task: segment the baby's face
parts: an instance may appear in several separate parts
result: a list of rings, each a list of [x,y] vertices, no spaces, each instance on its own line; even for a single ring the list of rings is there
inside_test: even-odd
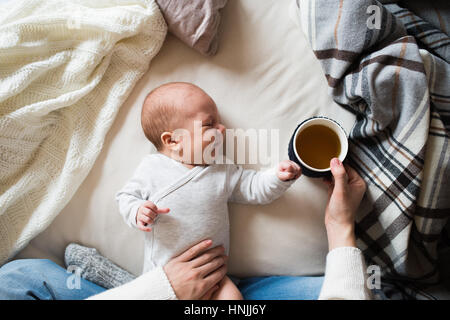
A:
[[[220,133],[224,137],[225,126],[220,121],[220,117],[215,102],[206,94],[200,91],[196,91],[184,97],[183,108],[178,108],[177,117],[177,122],[184,133],[183,140],[181,144],[181,152],[179,155],[184,163],[191,164],[203,164],[210,163],[210,160],[204,158],[209,156],[215,157],[214,147],[214,142],[218,142],[214,136]],[[206,147],[211,144],[210,149]]]

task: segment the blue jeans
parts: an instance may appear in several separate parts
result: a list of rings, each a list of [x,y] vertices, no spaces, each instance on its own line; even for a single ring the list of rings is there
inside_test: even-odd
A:
[[[30,299],[59,300],[75,300],[84,299],[101,292],[105,289],[93,283],[78,277],[49,260],[39,259],[24,259],[12,261],[0,268],[0,300],[26,300]],[[256,277],[241,279],[238,286],[246,300],[272,300],[291,299],[296,300],[317,299],[323,282],[323,277],[302,277],[273,276],[269,277]]]

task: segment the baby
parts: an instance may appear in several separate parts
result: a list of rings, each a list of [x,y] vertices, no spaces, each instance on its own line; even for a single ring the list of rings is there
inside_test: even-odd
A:
[[[289,161],[282,161],[276,170],[263,171],[245,170],[241,167],[233,164],[208,164],[203,157],[196,161],[211,142],[201,137],[211,131],[222,134],[226,128],[221,124],[217,108],[213,100],[203,90],[192,84],[178,82],[165,84],[150,92],[144,102],[141,115],[141,124],[146,137],[154,144],[158,153],[145,156],[132,177],[116,195],[120,212],[129,226],[135,227],[145,232],[144,273],[157,266],[163,266],[172,258],[204,239],[213,239],[213,246],[223,245],[228,255],[229,245],[229,221],[227,205],[228,201],[251,204],[267,204],[281,196],[302,172],[296,163]],[[240,292],[232,281],[226,276],[220,283],[212,299],[242,299]],[[194,126],[200,123],[202,135],[195,134]],[[181,130],[185,135],[175,134]]]

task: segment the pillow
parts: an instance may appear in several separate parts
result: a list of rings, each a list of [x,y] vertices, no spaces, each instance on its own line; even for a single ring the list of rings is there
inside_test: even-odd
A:
[[[221,18],[220,10],[225,6],[228,0],[158,0],[156,1],[160,8],[168,26],[169,31],[178,38],[185,43],[196,50],[205,55],[213,55],[217,52],[218,44],[218,30]]]

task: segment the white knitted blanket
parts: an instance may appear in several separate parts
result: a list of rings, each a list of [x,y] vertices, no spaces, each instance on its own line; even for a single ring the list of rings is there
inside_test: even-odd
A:
[[[0,6],[0,266],[27,244],[33,237],[46,228],[68,202],[87,175],[100,151],[106,134],[113,122],[118,110],[138,80],[146,71],[152,58],[157,54],[165,38],[167,27],[158,7],[153,0],[14,0]]]

